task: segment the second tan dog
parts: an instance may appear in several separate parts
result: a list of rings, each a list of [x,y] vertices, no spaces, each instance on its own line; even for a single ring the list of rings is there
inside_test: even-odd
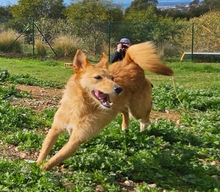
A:
[[[168,67],[161,63],[157,56],[155,46],[149,42],[133,45],[128,49],[124,59],[113,64],[108,67],[108,58],[104,53],[100,62],[95,65],[91,65],[86,56],[82,51],[78,50],[73,61],[73,69],[75,73],[68,81],[59,108],[54,117],[54,121],[51,128],[48,133],[43,144],[37,163],[42,162],[47,157],[58,137],[63,131],[68,131],[70,135],[69,140],[61,150],[57,153],[47,162],[42,167],[42,169],[48,170],[73,155],[82,143],[88,140],[97,134],[109,123],[114,119],[117,114],[121,112],[123,117],[122,124],[122,129],[124,130],[128,128],[129,122],[129,111],[133,117],[140,120],[140,130],[143,131],[149,122],[149,117],[152,105],[151,92],[151,83],[145,78],[144,69],[158,74],[167,75],[173,75],[173,71]]]

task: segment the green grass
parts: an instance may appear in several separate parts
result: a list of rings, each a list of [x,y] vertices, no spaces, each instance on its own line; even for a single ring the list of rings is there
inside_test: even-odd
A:
[[[159,119],[151,123],[145,132],[139,133],[139,121],[131,119],[129,131],[124,132],[120,130],[121,116],[119,115],[96,137],[81,146],[75,155],[63,162],[63,170],[55,169],[48,171],[41,171],[35,163],[31,163],[11,157],[2,152],[0,159],[0,191],[63,191],[86,192],[95,191],[96,185],[101,185],[105,190],[115,192],[123,190],[118,183],[130,180],[136,182],[135,190],[139,192],[176,191],[220,192],[220,89],[217,85],[219,81],[220,64],[205,64],[183,63],[168,63],[174,70],[175,74],[174,79],[147,73],[148,77],[154,85],[153,92],[153,110],[158,111],[172,111],[181,115],[179,122],[174,122],[166,118]],[[7,87],[1,87],[0,92],[0,151],[6,151],[10,145],[16,146],[18,150],[34,152],[40,149],[45,135],[45,128],[49,128],[52,122],[55,109],[48,109],[38,113],[28,108],[11,107],[11,98],[31,98],[31,94],[17,90],[14,85]],[[0,58],[0,83],[4,84],[17,83],[31,84],[35,82],[41,86],[49,86],[48,82],[52,81],[51,86],[58,85],[63,86],[67,78],[71,75],[72,71],[64,67],[62,63],[51,61],[43,61],[31,59],[12,59]],[[68,138],[68,134],[62,134],[50,154],[53,155],[63,146]],[[156,184],[156,188],[150,188],[148,184]],[[10,76],[4,69],[8,70]]]
[[[208,89],[206,88],[215,89],[219,89],[220,73],[220,64],[212,63],[208,64],[204,63],[181,62],[176,62],[174,63],[167,63],[167,65],[171,67],[173,69],[174,73],[174,77],[167,77],[155,75],[147,72],[148,77],[151,81],[153,84],[158,85],[162,82],[164,81],[173,83],[174,82],[182,85],[187,88],[192,89]]]
[[[217,89],[219,88],[220,74],[220,64],[213,63],[209,64],[194,63],[188,62],[177,62],[173,63],[165,63],[169,66],[174,70],[174,77],[165,77],[160,75],[156,75],[148,72],[146,72],[147,76],[155,86],[159,85],[162,82],[169,82],[173,84],[173,82],[182,85],[187,88],[197,89],[207,89],[205,88]],[[5,69],[9,71],[13,75],[22,75],[31,74],[31,76],[38,79],[52,82],[60,85],[64,85],[72,73],[72,69],[64,67],[64,62],[60,62],[51,60],[45,60],[27,59],[25,58],[21,59],[13,58],[15,59],[9,58],[0,58],[0,69]]]
[[[60,62],[52,60],[46,60],[28,59],[24,58],[20,59],[14,58],[16,59],[8,58],[1,58],[0,56],[0,69],[4,69],[8,70],[11,75],[22,75],[20,74],[26,75],[28,74],[37,79],[46,81],[61,85],[63,86],[72,73],[72,69],[64,67],[64,62]]]

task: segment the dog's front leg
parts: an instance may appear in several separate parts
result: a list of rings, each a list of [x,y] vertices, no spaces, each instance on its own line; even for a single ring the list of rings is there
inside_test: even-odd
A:
[[[58,137],[63,131],[62,129],[54,127],[52,127],[49,131],[43,143],[42,148],[40,152],[40,154],[37,160],[37,163],[39,163],[46,159],[47,156],[51,150]]]
[[[122,122],[121,126],[123,131],[127,130],[129,127],[129,115],[128,110],[124,110],[122,113]]]
[[[69,140],[63,148],[57,153],[46,163],[45,164],[42,168],[44,170],[49,170],[66,159],[70,157],[70,156],[74,154],[79,147],[82,142],[79,138],[74,135],[74,132],[72,132],[72,133]]]
[[[149,120],[145,120],[141,119],[140,124],[140,132],[141,132],[145,131],[147,126],[148,126],[149,122]]]

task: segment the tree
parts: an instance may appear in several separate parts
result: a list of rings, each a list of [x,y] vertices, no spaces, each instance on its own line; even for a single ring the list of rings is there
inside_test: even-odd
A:
[[[200,6],[192,7],[187,11],[185,16],[187,19],[188,20],[195,17],[199,17],[203,15],[208,12],[209,12],[209,8],[206,6],[198,5]]]
[[[46,18],[51,18],[55,19],[59,18],[63,18],[64,16],[63,14],[65,7],[63,4],[63,0],[19,0],[17,5],[12,6],[10,9],[14,18],[33,18],[38,19],[43,17]]]
[[[2,22],[12,17],[12,16],[9,10],[10,7],[9,6],[5,7],[4,6],[0,6],[0,21]]]
[[[67,18],[72,20],[73,25],[76,35],[82,38],[87,45],[90,50],[93,50],[94,55],[101,51],[101,46],[103,42],[108,40],[107,38],[107,34],[108,28],[107,21],[116,21],[114,20],[121,21],[123,18],[123,14],[122,7],[119,5],[112,3],[112,1],[98,0],[82,0],[72,4],[67,8],[66,13]]]
[[[186,18],[189,19],[196,17],[199,17],[211,11],[219,11],[220,9],[220,1],[218,0],[205,0],[201,1],[197,0],[192,1],[189,5],[189,9],[190,8],[187,12],[186,14]]]
[[[181,31],[182,31],[184,26],[183,26],[181,22],[177,22],[172,20],[172,18],[158,16],[154,6],[151,6],[147,8],[149,9],[138,11],[133,11],[127,14],[125,19],[126,21],[126,25],[127,26],[123,25],[118,29],[121,33],[125,32],[126,37],[128,37],[132,42],[133,43],[137,43],[147,41],[154,41],[154,42],[165,50],[165,48],[168,43],[171,47],[175,47],[174,51],[169,51],[169,55],[173,54],[179,51],[178,45],[180,47],[178,43],[181,38],[180,36],[182,35]],[[167,48],[166,48],[167,51],[169,49]],[[166,55],[168,55],[167,52]]]
[[[121,6],[117,4],[115,4],[111,1],[97,0],[82,0],[72,4],[67,8],[66,13],[67,18],[75,19],[80,19],[94,21],[99,21],[108,20],[112,21],[117,20],[115,21],[122,20],[123,16],[123,11]]]
[[[136,0],[132,1],[130,6],[127,9],[126,7],[125,14],[127,14],[132,11],[146,10],[149,6],[154,6],[156,9],[157,3],[158,5],[158,0]]]
[[[219,11],[220,9],[220,1],[218,0],[203,0],[202,2],[202,6],[206,6],[210,11]]]

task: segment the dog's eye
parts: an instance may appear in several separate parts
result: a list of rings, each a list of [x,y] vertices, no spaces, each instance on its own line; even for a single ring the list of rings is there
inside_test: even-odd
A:
[[[111,81],[114,81],[114,77],[110,78],[113,80]]]
[[[94,77],[95,79],[100,80],[103,78],[99,75],[98,75]]]

